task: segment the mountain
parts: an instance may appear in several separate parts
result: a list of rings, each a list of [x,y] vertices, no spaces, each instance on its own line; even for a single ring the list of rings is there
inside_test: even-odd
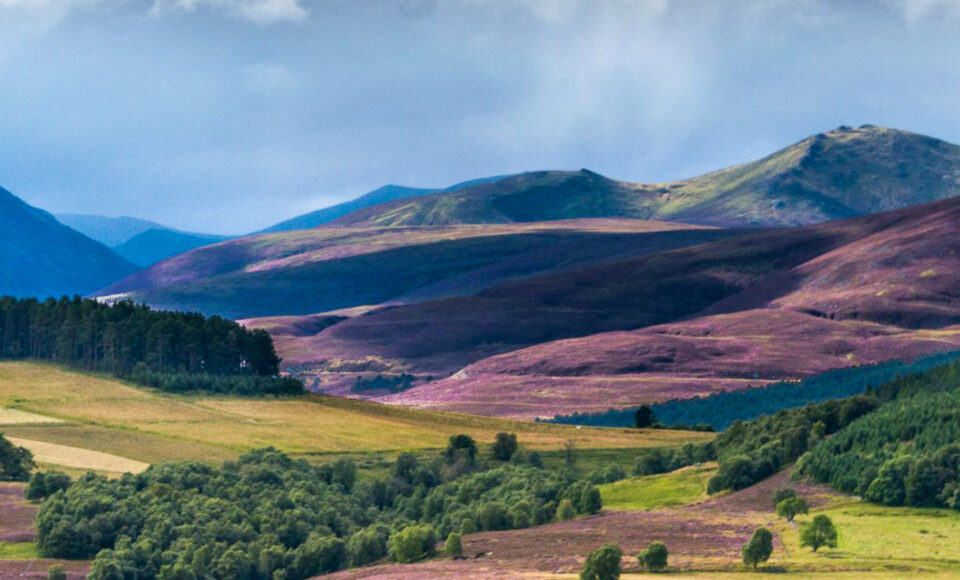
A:
[[[149,266],[170,257],[204,246],[221,242],[230,239],[230,237],[204,234],[194,234],[163,228],[152,228],[134,236],[123,243],[113,247],[113,250],[129,261],[143,267]]]
[[[380,400],[391,403],[527,418],[701,395],[804,376],[829,369],[960,348],[960,252],[954,236],[960,227],[960,197],[911,208],[806,227],[762,231],[687,248],[645,255],[499,285],[472,295],[383,308],[339,321],[315,333],[296,337],[274,328],[277,343],[294,355],[289,359],[321,372],[330,385],[337,368],[355,371],[362,361],[379,360],[378,371],[447,377]]]
[[[135,271],[136,267],[101,244],[60,223],[50,214],[27,204],[4,189],[0,188],[0,261],[0,295],[48,297],[75,294],[85,294],[111,283]]]
[[[687,246],[735,234],[701,226],[632,220],[585,220],[523,224],[372,228],[326,227],[241,238],[187,252],[145,269],[98,292],[98,296],[131,298],[160,308],[193,310],[236,318],[323,313],[332,310],[387,303],[408,303],[455,295],[469,295],[503,282],[667,249]]]
[[[960,195],[960,147],[933,138],[897,130],[873,126],[845,127],[812,136],[762,159],[687,180],[667,183],[639,184],[611,179],[589,171],[543,171],[512,176],[447,192],[395,200],[355,211],[333,223],[353,226],[444,225],[466,223],[504,223],[603,217],[653,219],[728,227],[757,226],[795,226],[886,211]]]
[[[414,188],[396,185],[386,185],[353,200],[298,216],[282,222],[256,233],[270,233],[313,228],[336,220],[355,211],[372,206],[396,200],[406,199],[441,192],[452,192],[464,188],[500,179],[504,176],[498,176],[472,180],[460,183],[444,189]]]
[[[168,229],[164,226],[152,221],[129,217],[112,217],[84,214],[56,214],[56,218],[62,223],[109,247],[115,247],[138,235],[151,229]]]

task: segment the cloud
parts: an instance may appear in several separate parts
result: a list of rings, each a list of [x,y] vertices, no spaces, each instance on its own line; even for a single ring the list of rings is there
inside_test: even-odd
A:
[[[308,10],[301,5],[299,0],[156,0],[150,12],[153,16],[157,17],[173,12],[181,12],[192,13],[202,9],[207,9],[252,22],[259,25],[264,26],[281,23],[305,21],[309,15]],[[19,1],[17,0],[0,0],[1,1]]]
[[[901,13],[910,24],[936,16],[946,16],[955,17],[960,16],[960,0],[887,0],[886,3]]]

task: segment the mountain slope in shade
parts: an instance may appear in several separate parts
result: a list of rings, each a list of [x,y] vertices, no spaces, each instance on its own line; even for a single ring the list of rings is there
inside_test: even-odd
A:
[[[406,199],[441,192],[452,192],[463,188],[501,179],[503,175],[494,177],[482,178],[460,183],[444,189],[414,188],[390,184],[379,188],[353,200],[298,216],[282,222],[255,233],[269,233],[313,228],[328,223],[360,209],[396,200]]]
[[[384,398],[386,402],[508,416],[532,417],[606,408],[746,387],[841,367],[960,348],[960,249],[953,234],[960,229],[960,198],[912,208],[809,227],[761,232],[690,248],[624,260],[564,273],[536,277],[490,289],[472,296],[383,309],[340,322],[311,337],[278,337],[278,342],[299,357],[309,353],[320,371],[373,358],[408,372],[451,377]],[[289,343],[310,346],[293,350]]]
[[[146,267],[173,256],[204,246],[221,242],[231,238],[224,236],[188,233],[164,228],[152,228],[134,236],[123,243],[113,247],[114,251],[129,261],[142,267]]]
[[[666,249],[682,247],[732,235],[731,232],[681,224],[627,220],[584,220],[533,224],[478,225],[422,228],[319,228],[236,239],[179,255],[139,272],[96,293],[101,296],[131,298],[161,308],[194,310],[237,318],[306,314],[393,301],[412,302],[452,295],[468,295],[503,282]]]
[[[589,171],[546,171],[522,174],[457,190],[392,201],[356,211],[333,222],[345,225],[444,225],[462,223],[501,223],[601,217],[622,217],[663,220],[722,226],[788,226],[808,224],[891,210],[960,195],[960,147],[940,140],[903,131],[865,125],[856,129],[844,127],[810,137],[760,160],[683,181],[654,184],[638,184],[610,179]]]
[[[31,296],[45,297],[88,293],[132,273],[137,268],[101,244],[60,223],[51,215],[27,204],[4,189],[0,188],[0,279],[0,295]]]
[[[129,217],[112,217],[84,214],[56,214],[56,219],[62,223],[109,247],[117,246],[138,235],[151,229],[169,229],[165,226],[152,221]]]

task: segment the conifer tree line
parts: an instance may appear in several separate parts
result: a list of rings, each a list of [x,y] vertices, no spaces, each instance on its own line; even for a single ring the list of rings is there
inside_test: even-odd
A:
[[[295,379],[278,378],[280,361],[270,337],[264,330],[249,330],[236,323],[217,316],[206,317],[200,314],[152,310],[147,306],[125,301],[110,305],[76,296],[41,301],[33,298],[19,299],[11,297],[0,297],[0,359],[15,360],[28,359],[54,362],[87,371],[105,372],[157,388],[176,391],[207,390],[253,394],[260,392],[287,393],[302,392],[302,384]]]

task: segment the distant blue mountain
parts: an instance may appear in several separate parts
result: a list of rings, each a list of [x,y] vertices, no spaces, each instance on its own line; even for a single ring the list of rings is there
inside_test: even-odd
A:
[[[119,256],[104,245],[61,223],[49,213],[29,205],[6,190],[0,187],[0,295],[47,297],[78,294],[87,294],[114,282],[137,270],[136,266]]]
[[[56,218],[62,223],[78,231],[91,238],[111,247],[119,245],[140,234],[154,228],[169,229],[165,226],[152,221],[129,217],[112,217],[84,214],[56,214]]]
[[[223,236],[203,234],[195,234],[163,228],[152,228],[131,238],[125,242],[112,248],[119,254],[128,260],[142,267],[146,267],[173,256],[204,246],[231,239],[229,236]]]

